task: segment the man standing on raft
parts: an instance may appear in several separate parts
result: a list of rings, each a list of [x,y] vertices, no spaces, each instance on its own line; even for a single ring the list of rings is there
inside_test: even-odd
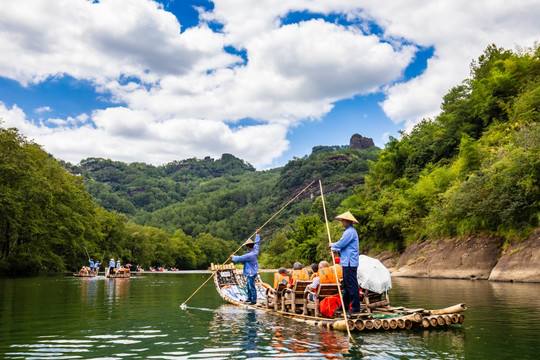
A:
[[[348,314],[360,313],[360,300],[357,276],[357,270],[359,263],[359,242],[358,235],[352,224],[358,222],[351,213],[348,211],[334,218],[340,220],[344,228],[343,234],[341,238],[338,242],[332,243],[330,245],[332,251],[339,251],[340,255],[340,261],[343,271],[344,290],[343,297],[344,308]],[[351,310],[349,311],[349,304],[352,304]]]
[[[259,233],[259,229],[256,229],[255,241],[248,239],[244,244],[248,251],[245,255],[239,256],[231,255],[232,261],[235,262],[243,262],[244,266],[243,273],[246,277],[247,295],[247,299],[246,303],[253,305],[255,305],[257,301],[257,293],[255,285],[255,278],[258,273],[258,266],[257,257],[259,253],[260,237]]]

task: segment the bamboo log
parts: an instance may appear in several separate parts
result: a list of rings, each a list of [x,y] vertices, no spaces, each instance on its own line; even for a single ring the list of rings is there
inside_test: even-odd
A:
[[[428,318],[426,317],[427,318],[423,318],[422,321],[422,327],[426,328],[430,326],[430,323]]]
[[[404,329],[405,327],[405,319],[401,318],[398,318],[397,321],[397,325],[400,329]]]
[[[467,309],[464,303],[462,303],[456,305],[441,309],[435,310],[424,310],[423,313],[427,315],[441,315],[457,313],[467,310]]]
[[[390,319],[389,321],[389,325],[391,329],[396,329],[398,327],[397,320],[395,319]]]
[[[365,323],[365,329],[370,330],[372,330],[374,328],[374,324],[373,320],[366,320]]]
[[[384,330],[388,330],[390,329],[390,325],[388,320],[387,319],[383,319],[382,322],[382,327]]]
[[[413,314],[412,313],[412,317],[411,321],[417,322],[421,322],[422,320],[422,318],[421,314],[417,313]]]
[[[438,323],[437,318],[435,317],[429,317],[428,319],[429,323],[432,327],[436,327]]]
[[[459,323],[462,324],[464,323],[465,319],[464,315],[460,314],[458,315],[459,317]]]
[[[443,317],[445,321],[446,325],[450,325],[452,324],[452,320],[450,316],[448,315],[443,315]]]
[[[355,321],[351,319],[346,320],[348,321],[348,328],[350,329],[354,329],[355,327]]]
[[[444,316],[437,316],[437,323],[439,326],[443,326],[446,325],[446,322],[444,318],[442,317]]]
[[[348,323],[344,320],[337,320],[339,321],[335,321],[332,325],[332,329],[333,327],[334,329],[344,331],[348,329]]]
[[[355,325],[354,327],[359,331],[361,331],[365,329],[365,324],[363,320],[359,319],[355,320]]]
[[[413,327],[413,322],[409,319],[405,319],[405,329],[409,330],[410,329]]]
[[[459,319],[459,315],[457,314],[452,314],[451,317],[452,323],[454,324],[458,323]]]
[[[375,319],[374,321],[373,319],[373,324],[375,329],[380,329],[382,325],[382,321],[379,319]]]

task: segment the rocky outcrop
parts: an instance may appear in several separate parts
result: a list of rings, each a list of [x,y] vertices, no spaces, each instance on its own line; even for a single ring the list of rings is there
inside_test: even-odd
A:
[[[410,246],[401,254],[386,252],[381,253],[375,256],[392,272],[392,276],[399,277],[443,278],[462,279],[486,279],[498,281],[540,282],[540,228],[534,234],[525,241],[513,244],[500,253],[503,239],[491,236],[474,236],[458,239],[445,239],[414,244]]]
[[[504,251],[495,267],[493,269],[488,280],[499,281],[534,282],[540,282],[540,229],[525,241],[513,244]]]
[[[365,137],[364,137],[358,134],[355,134],[351,136],[349,148],[354,149],[366,149],[370,147],[374,146],[374,144],[373,139]]]
[[[400,257],[395,271],[393,276],[418,277],[443,278],[472,279],[488,279],[493,268],[497,263],[497,259],[499,255],[498,246],[501,242],[499,239],[487,238],[470,237],[463,239],[445,239],[437,241],[414,244],[408,247]]]

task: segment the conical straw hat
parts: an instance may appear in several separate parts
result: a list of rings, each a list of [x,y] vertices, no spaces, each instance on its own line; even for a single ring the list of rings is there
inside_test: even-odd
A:
[[[350,212],[351,211],[348,211],[344,213],[335,217],[335,219],[340,220],[347,220],[352,222],[358,224],[358,222],[355,218]]]

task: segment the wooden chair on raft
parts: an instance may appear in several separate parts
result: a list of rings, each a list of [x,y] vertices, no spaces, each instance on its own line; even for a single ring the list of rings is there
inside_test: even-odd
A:
[[[284,292],[282,299],[281,310],[286,311],[293,313],[298,313],[302,312],[304,303],[304,294],[306,287],[313,281],[309,280],[297,280],[292,288],[286,288]]]
[[[320,316],[320,310],[319,305],[321,301],[325,298],[339,293],[338,284],[334,283],[324,283],[319,285],[316,292],[308,290],[304,297],[304,304],[303,315],[309,315],[313,313],[313,316],[318,317]],[[310,294],[314,295],[313,296],[313,300],[310,300]]]
[[[277,311],[282,302],[283,294],[286,288],[286,284],[282,283],[279,283],[277,289],[269,288],[266,289],[266,304],[267,308],[272,308]]]
[[[371,310],[377,308],[388,306],[390,306],[390,299],[388,293],[381,294],[364,289],[362,290],[363,296],[361,304],[361,311],[371,313]]]

